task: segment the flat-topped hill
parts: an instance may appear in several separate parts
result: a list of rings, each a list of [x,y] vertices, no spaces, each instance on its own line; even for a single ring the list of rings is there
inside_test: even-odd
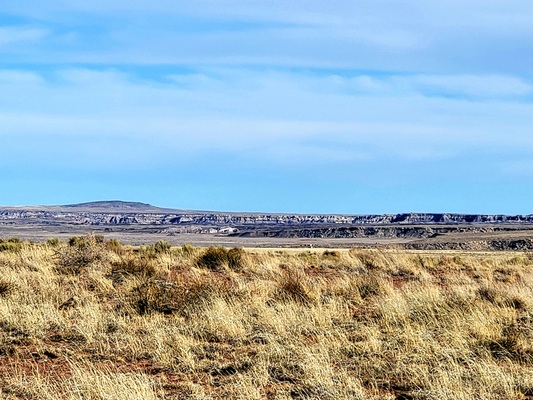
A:
[[[83,211],[106,212],[130,212],[137,213],[148,212],[163,213],[169,211],[176,211],[174,210],[170,210],[154,206],[150,204],[139,202],[133,202],[113,200],[111,201],[97,201],[57,206],[58,209],[62,209]]]
[[[0,207],[0,238],[14,236],[37,240],[49,237],[73,235],[89,231],[111,235],[131,243],[143,243],[170,237],[177,242],[233,245],[244,246],[292,245],[299,246],[345,246],[387,244],[399,244],[417,248],[533,249],[533,215],[503,215],[436,213],[411,213],[372,215],[268,213],[197,211],[163,208],[144,203],[112,200],[53,206]]]
[[[124,223],[178,225],[182,224],[235,225],[368,225],[452,224],[526,224],[533,223],[533,215],[508,215],[437,213],[364,214],[306,214],[247,212],[196,211],[158,207],[147,203],[119,201],[115,200],[89,202],[69,205],[0,207],[0,218],[18,219],[39,218],[46,216],[54,216],[65,221],[71,219],[77,221],[76,213],[82,216],[86,224],[111,224]],[[122,214],[125,218],[116,218]]]

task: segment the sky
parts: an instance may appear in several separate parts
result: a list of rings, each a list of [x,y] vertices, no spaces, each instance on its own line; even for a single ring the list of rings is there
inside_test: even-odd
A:
[[[50,205],[102,200],[139,201],[172,208],[226,211],[367,214],[422,212],[533,214],[533,3],[528,0],[487,0],[431,2],[420,0],[366,1],[199,0],[195,1],[99,0],[87,2],[26,0],[2,2],[0,12],[0,205]]]

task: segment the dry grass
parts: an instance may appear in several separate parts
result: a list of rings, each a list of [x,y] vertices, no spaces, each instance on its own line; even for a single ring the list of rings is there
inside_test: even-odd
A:
[[[29,244],[12,241],[0,251],[0,399],[429,399],[533,399],[533,256],[523,253],[415,253],[353,249],[317,252],[252,251],[185,247],[168,249],[164,244],[137,249],[89,236],[66,243]]]

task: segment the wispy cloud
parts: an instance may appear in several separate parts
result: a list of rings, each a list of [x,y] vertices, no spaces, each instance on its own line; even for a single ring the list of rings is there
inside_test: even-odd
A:
[[[494,98],[512,96],[527,96],[533,94],[533,86],[524,79],[512,76],[492,75],[419,75],[405,80],[407,84],[411,86],[414,90],[418,90],[424,93],[440,96],[448,96],[446,95],[487,98]]]
[[[450,73],[504,75],[527,71],[533,57],[529,49],[533,34],[533,10],[526,0],[514,0],[506,3],[473,1],[437,4],[413,0],[384,5],[372,1],[348,2],[339,0],[326,3],[315,1],[293,1],[290,6],[280,1],[259,2],[229,1],[176,3],[172,1],[145,2],[137,1],[80,2],[76,4],[57,0],[51,0],[45,4],[35,1],[21,3],[10,2],[3,6],[5,12],[22,19],[22,24],[37,24],[50,30],[45,46],[31,49],[26,58],[43,63],[137,64],[242,65],[263,65],[283,67],[364,69],[446,74]],[[27,31],[23,26],[15,28],[35,36],[42,34],[41,30]],[[21,33],[8,28],[11,37]],[[7,54],[0,59],[14,61]],[[523,62],[515,62],[518,54]]]
[[[72,170],[97,182],[106,181],[106,171],[121,171],[121,178],[143,174],[162,177],[154,187],[175,176],[197,189],[198,199],[225,196],[224,176],[231,176],[242,199],[255,190],[254,201],[262,197],[259,193],[284,195],[276,185],[283,180],[285,190],[296,191],[322,184],[320,193],[334,190],[356,200],[355,187],[386,193],[391,205],[400,187],[410,187],[402,205],[417,197],[430,199],[443,196],[445,185],[461,194],[445,197],[456,203],[485,182],[490,194],[509,180],[516,191],[530,171],[528,156],[533,150],[533,84],[532,75],[533,7],[528,0],[452,2],[439,3],[417,0],[383,3],[367,0],[355,2],[309,0],[254,2],[239,0],[177,2],[173,1],[115,0],[83,2],[29,0],[3,4],[0,13],[0,80],[0,167],[14,171],[29,171],[27,175],[64,173],[66,184],[73,183]],[[329,204],[325,193],[318,202]]]
[[[31,27],[17,26],[10,26],[6,27],[0,27],[0,47],[13,44],[21,45],[25,42],[30,43],[34,43],[39,41],[48,35],[48,31],[45,29]]]
[[[284,158],[292,163],[343,162],[375,159],[385,157],[408,160],[434,160],[465,156],[478,151],[510,151],[519,143],[521,149],[533,147],[533,141],[528,128],[532,123],[533,105],[526,101],[519,103],[515,98],[510,105],[501,96],[526,94],[531,88],[522,80],[504,77],[480,77],[472,83],[463,76],[430,77],[422,76],[370,78],[366,76],[344,78],[275,71],[268,73],[260,71],[209,70],[168,76],[165,81],[139,80],[136,76],[115,71],[100,71],[81,69],[69,69],[57,72],[49,81],[38,74],[20,71],[0,71],[0,82],[6,95],[0,102],[3,112],[0,116],[3,128],[0,135],[16,135],[45,136],[60,146],[65,137],[92,137],[97,141],[134,139],[143,143],[144,149],[155,154],[163,148],[191,156],[211,151],[222,151],[238,157],[248,154],[257,159],[268,158],[284,164]],[[123,156],[109,153],[109,162],[118,162]],[[495,85],[486,94],[484,87],[494,81]],[[447,97],[449,87],[458,97]],[[503,82],[511,82],[508,88]]]
[[[423,74],[382,74],[376,75],[362,74],[349,76],[335,75],[329,76],[326,82],[330,87],[323,87],[324,90],[350,92],[363,95],[418,95],[440,97],[472,98],[490,100],[502,98],[530,96],[533,92],[533,86],[530,82],[523,78],[510,75],[500,75],[480,74],[476,75],[452,74],[441,74],[437,75]]]

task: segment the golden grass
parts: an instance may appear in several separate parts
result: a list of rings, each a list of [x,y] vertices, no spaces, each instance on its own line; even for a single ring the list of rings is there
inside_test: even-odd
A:
[[[533,256],[526,253],[481,253],[380,251],[363,249],[306,251],[176,248],[150,246],[136,249],[90,236],[64,243],[26,244],[0,251],[0,399],[456,399],[533,399]]]

